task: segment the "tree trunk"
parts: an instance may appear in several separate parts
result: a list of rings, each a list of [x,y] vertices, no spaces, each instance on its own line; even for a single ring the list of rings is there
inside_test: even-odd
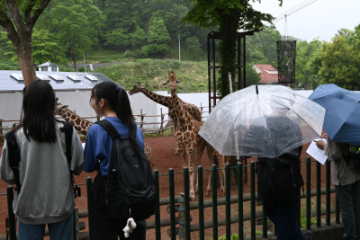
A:
[[[221,61],[222,67],[220,70],[220,77],[218,86],[219,86],[222,98],[229,94],[229,89],[228,72],[230,72],[232,77],[232,84],[234,84],[235,79],[235,75],[237,71],[235,65],[241,63],[237,63],[237,57],[236,41],[236,37],[227,33],[236,33],[237,29],[238,22],[237,22],[240,16],[239,14],[233,11],[231,15],[224,16],[223,21],[220,26],[220,31],[226,33],[220,43],[219,49],[219,53],[221,57]]]
[[[24,80],[24,85],[26,86],[30,84],[31,82],[36,80],[36,77],[35,68],[32,56],[31,41],[31,32],[26,34],[27,36],[23,38],[20,38],[20,42],[16,45],[14,44],[15,49],[20,65],[22,73]]]
[[[77,72],[76,58],[76,54],[71,54],[71,55],[74,65],[75,72]]]

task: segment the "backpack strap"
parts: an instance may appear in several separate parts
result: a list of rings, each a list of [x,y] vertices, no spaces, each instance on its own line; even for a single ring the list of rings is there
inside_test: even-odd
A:
[[[73,125],[69,122],[65,122],[67,121],[63,122],[64,127],[59,129],[64,132],[65,132],[66,151],[66,155],[69,167],[70,175],[70,179],[71,185],[74,191],[74,195],[76,199],[77,196],[81,196],[81,188],[76,185],[74,185],[74,181],[75,183],[73,172],[70,167],[71,165],[72,156],[71,155],[72,138],[73,132]]]
[[[137,127],[137,123],[136,125],[135,121],[132,121],[130,124],[129,134],[129,138],[131,138],[136,139]]]
[[[113,139],[117,139],[122,137],[121,136],[114,126],[107,120],[105,119],[100,121],[98,121],[94,123],[98,124],[104,128]]]
[[[15,135],[15,131],[11,131],[6,134],[6,136],[7,146],[9,150],[9,164],[13,171],[15,179],[16,189],[17,193],[20,194],[21,189],[19,173],[19,165],[21,158],[20,152],[16,141]]]

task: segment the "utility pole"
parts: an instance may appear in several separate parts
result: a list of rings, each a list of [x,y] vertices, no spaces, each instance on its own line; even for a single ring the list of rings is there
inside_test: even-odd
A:
[[[180,48],[180,35],[178,35],[179,49],[179,61],[181,61]]]

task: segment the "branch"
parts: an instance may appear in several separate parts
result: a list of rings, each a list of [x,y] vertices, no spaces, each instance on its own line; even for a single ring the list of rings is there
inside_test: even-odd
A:
[[[16,3],[16,0],[7,0],[7,4],[9,8],[13,21],[17,29],[19,34],[23,33],[26,31],[24,22],[23,21],[22,17]]]
[[[24,17],[25,15],[25,21],[28,22],[29,22],[31,14],[31,13],[36,2],[37,1],[32,0],[34,1],[30,1],[28,8],[25,12]]]
[[[18,44],[20,40],[18,35],[11,20],[10,19],[4,11],[0,11],[0,25],[5,28],[5,29],[7,33],[8,38],[11,40],[14,45],[18,45]]]
[[[37,20],[41,14],[45,9],[47,7],[51,0],[43,0],[39,9],[35,10],[33,17],[32,17],[27,21],[27,25],[33,27],[35,24]],[[32,0],[34,1],[36,0]]]

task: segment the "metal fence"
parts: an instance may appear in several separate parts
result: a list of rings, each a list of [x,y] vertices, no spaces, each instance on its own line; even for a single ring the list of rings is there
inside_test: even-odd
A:
[[[227,163],[225,169],[225,198],[218,198],[217,179],[217,169],[214,164],[210,170],[204,170],[200,165],[197,170],[198,178],[198,201],[191,201],[189,194],[189,169],[184,167],[183,172],[174,172],[174,169],[169,169],[168,173],[164,174],[159,174],[158,170],[154,170],[154,176],[157,186],[157,206],[154,221],[147,221],[147,229],[155,229],[155,234],[151,239],[161,240],[161,227],[170,227],[167,232],[168,236],[173,240],[178,239],[191,239],[191,232],[198,232],[199,238],[201,240],[205,239],[205,229],[212,228],[212,239],[219,239],[218,226],[225,226],[226,230],[226,239],[231,239],[231,234],[238,234],[240,240],[244,239],[244,221],[250,221],[250,236],[252,240],[256,239],[256,231],[257,219],[262,219],[261,223],[263,228],[262,235],[264,238],[268,237],[268,222],[264,210],[256,213],[256,205],[262,204],[257,199],[257,195],[255,191],[255,162],[251,162],[250,165],[246,166],[239,162],[236,167],[231,167]],[[334,187],[330,187],[330,164],[326,161],[326,174],[325,179],[326,187],[321,190],[321,167],[320,163],[316,162],[316,189],[311,190],[311,160],[308,156],[305,163],[306,165],[306,191],[299,191],[300,198],[306,198],[306,226],[302,226],[311,229],[311,216],[315,215],[317,220],[316,227],[321,228],[321,216],[326,215],[325,224],[329,226],[331,221],[330,214],[335,212],[335,222],[340,224],[339,211],[337,200],[334,208],[330,208],[330,194],[335,192]],[[90,224],[87,208],[86,210],[76,211],[74,224],[75,234],[75,239],[91,239],[91,229],[94,228]],[[5,239],[16,240],[16,224],[15,217],[12,210],[13,190],[13,186],[8,186],[6,194],[0,195],[7,195],[8,205],[8,237],[0,239]],[[212,195],[212,199],[204,200],[203,179],[203,173],[206,171],[211,171]],[[167,176],[169,187],[169,197],[160,199],[159,186],[160,176]],[[175,185],[174,174],[183,174],[184,180],[184,193],[179,196],[175,196]],[[243,194],[243,173],[246,168],[250,168],[250,194]],[[237,176],[237,194],[231,197],[230,180],[230,171],[234,171],[234,176]],[[207,208],[212,208],[212,220],[205,222],[204,215],[204,210]],[[192,218],[190,214],[192,210],[198,210],[199,223],[191,224]],[[225,219],[218,219],[218,211],[217,207],[225,204]],[[167,210],[170,215],[170,219],[160,215],[160,206],[168,205]],[[81,184],[87,186],[87,196],[89,200],[89,194],[92,184],[92,178],[88,177],[86,183]],[[87,217],[88,219],[89,232],[78,232],[85,229],[85,223],[78,220]],[[311,212],[311,197],[316,196],[316,211]],[[244,202],[250,201],[250,214],[244,214]],[[321,195],[326,195],[326,209],[321,209]],[[231,214],[231,205],[237,205],[238,209],[237,214]],[[231,233],[231,224],[237,224],[237,231]],[[299,212],[298,225],[301,226],[300,217],[301,206],[299,203]]]

